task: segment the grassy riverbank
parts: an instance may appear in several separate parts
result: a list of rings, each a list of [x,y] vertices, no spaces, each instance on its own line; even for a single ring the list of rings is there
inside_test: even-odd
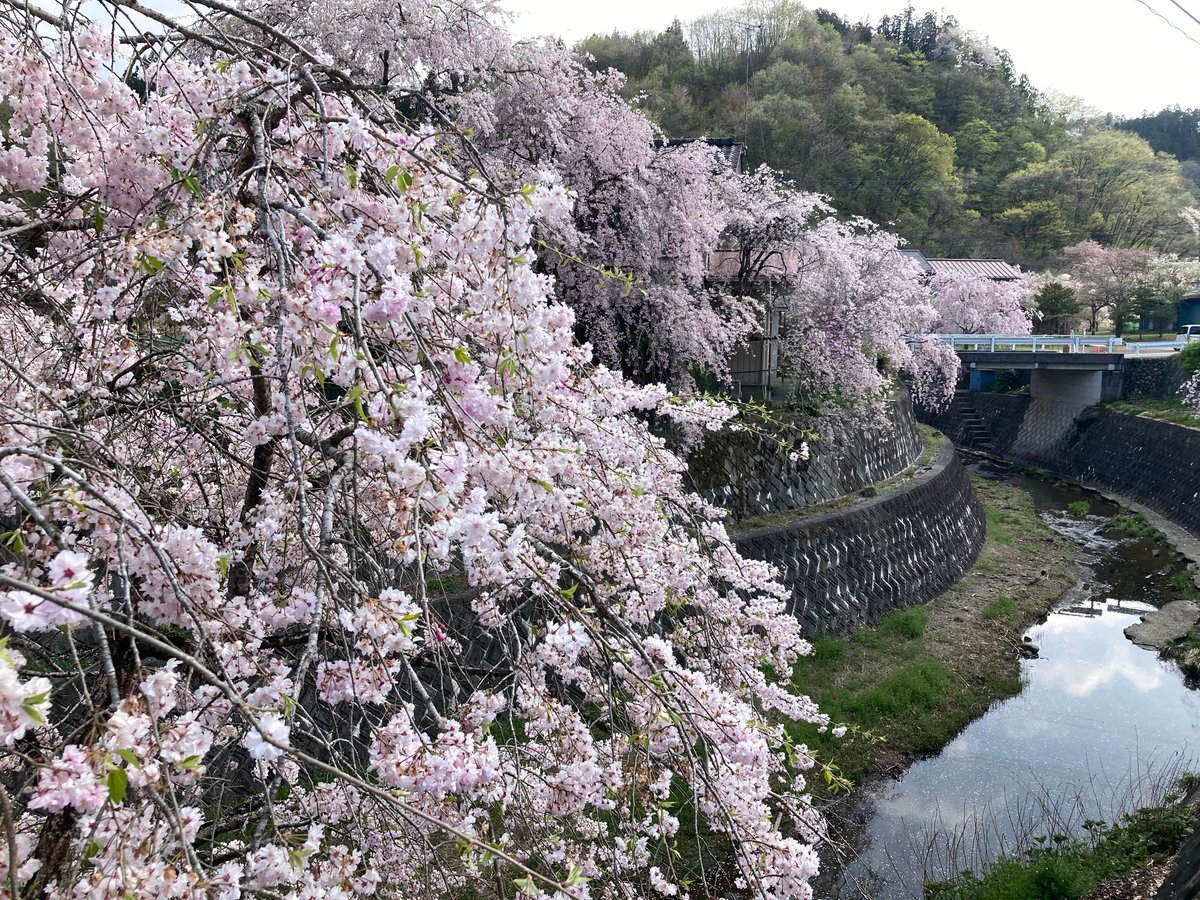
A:
[[[1196,809],[1178,795],[1165,798],[1163,803],[1124,815],[1119,823],[1110,827],[1098,822],[1092,823],[1087,838],[1072,840],[1060,835],[1047,840],[1018,859],[1005,859],[992,866],[984,876],[967,875],[953,882],[925,885],[926,900],[1063,900],[1150,897],[1164,873],[1162,865],[1147,869],[1169,858],[1196,825]]]
[[[1106,402],[1103,406],[1111,411],[1154,419],[1181,426],[1195,428],[1200,427],[1200,415],[1194,406],[1186,403],[1180,398],[1166,400],[1115,400]]]
[[[896,611],[884,617],[874,629],[862,629],[848,637],[818,637],[813,656],[800,661],[793,674],[795,685],[812,696],[835,721],[853,724],[853,730],[841,739],[798,725],[792,734],[854,782],[869,774],[898,770],[914,758],[936,752],[995,701],[1018,693],[1022,631],[1046,612],[1058,596],[1073,583],[1073,546],[1038,520],[1028,493],[1006,485],[976,478],[974,485],[986,509],[988,527],[985,547],[971,572],[941,597],[926,606]]]

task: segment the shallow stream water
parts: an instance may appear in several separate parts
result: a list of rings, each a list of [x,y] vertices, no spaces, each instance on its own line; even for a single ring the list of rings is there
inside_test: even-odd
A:
[[[924,881],[946,879],[1016,848],[1036,834],[1080,832],[1086,819],[1110,821],[1152,792],[1200,750],[1200,694],[1188,687],[1177,667],[1127,640],[1122,630],[1172,595],[1168,581],[1174,554],[1148,539],[1116,539],[1102,535],[1105,521],[1119,510],[1096,494],[998,470],[983,472],[1029,491],[1043,520],[1080,546],[1080,579],[1045,620],[1026,633],[1040,654],[1022,663],[1023,690],[973,722],[935,757],[916,762],[899,778],[860,786],[838,825],[852,860],[836,877],[827,876],[817,890],[818,898],[920,898]],[[1082,521],[1067,515],[1067,504],[1086,499],[1091,514]]]

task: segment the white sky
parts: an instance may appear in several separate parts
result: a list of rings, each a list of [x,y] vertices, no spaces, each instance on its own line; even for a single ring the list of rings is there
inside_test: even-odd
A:
[[[1026,73],[1040,91],[1055,90],[1080,97],[1100,111],[1132,116],[1177,104],[1184,107],[1200,107],[1200,27],[1168,0],[934,0],[925,4],[913,0],[919,15],[932,8],[954,15],[964,28],[979,33],[1010,54],[1018,71]],[[661,30],[677,17],[684,20],[737,3],[717,0],[501,0],[516,17],[511,30],[520,37],[554,33],[570,43],[595,32]],[[906,5],[905,0],[805,0],[809,8],[824,7],[854,21],[864,18],[874,23],[884,14],[896,14]],[[1177,1],[1200,20],[1200,0]],[[1191,36],[1190,40],[1153,12],[1151,8]]]

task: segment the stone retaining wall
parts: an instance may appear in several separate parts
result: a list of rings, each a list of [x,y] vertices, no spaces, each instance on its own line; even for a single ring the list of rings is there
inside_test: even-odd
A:
[[[984,449],[999,458],[1032,465],[1127,496],[1200,535],[1200,430],[1098,407],[1053,409],[1053,401],[1032,400],[1026,396],[974,392],[962,400],[986,422],[990,440],[985,448],[975,436],[966,434],[962,426],[963,408],[939,413],[920,412],[922,420],[943,430],[957,445],[969,449]]]
[[[713,433],[689,458],[689,476],[691,488],[711,502],[728,510],[733,521],[818,505],[853,493],[902,473],[916,462],[924,448],[911,403],[906,392],[902,392],[883,404],[880,411],[868,410],[814,418],[792,418],[770,439],[746,431]],[[809,461],[789,459],[789,449],[798,449],[806,431],[816,432],[820,439],[810,443]]]
[[[1124,361],[1122,377],[1121,399],[1165,400],[1175,398],[1188,376],[1182,368],[1177,354],[1172,356],[1139,358],[1127,356]]]
[[[955,446],[976,450],[985,450],[999,454],[1005,453],[1016,439],[1030,399],[1029,394],[1009,394],[959,391],[952,406],[935,411],[918,406],[916,415],[920,421],[937,429],[952,439]],[[967,427],[966,409],[975,412],[986,429],[986,437],[970,432]]]
[[[799,617],[807,634],[848,631],[859,625],[871,624],[888,610],[931,601],[964,575],[975,562],[985,536],[985,517],[951,441],[943,437],[938,459],[928,470],[887,495],[860,502],[853,507],[776,526],[764,527],[733,535],[740,550],[749,557],[770,561],[781,568],[784,582],[792,588],[792,611]]]
[[[950,437],[958,447],[981,451],[1018,462],[1050,468],[1060,463],[1069,446],[1076,429],[1076,419],[1090,407],[1081,404],[1045,399],[1035,399],[1026,394],[1004,394],[988,392],[960,392],[949,409],[939,411],[919,410],[919,420],[942,431]],[[967,426],[973,413],[983,425],[984,431],[972,431]]]

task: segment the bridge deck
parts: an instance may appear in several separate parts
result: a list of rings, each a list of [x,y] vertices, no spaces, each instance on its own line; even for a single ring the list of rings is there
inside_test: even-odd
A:
[[[1022,369],[1030,370],[1037,369],[1082,371],[1120,371],[1126,357],[1120,353],[1086,352],[1035,352],[1031,350],[1002,350],[992,351],[957,350],[958,355],[967,368],[983,370]]]

